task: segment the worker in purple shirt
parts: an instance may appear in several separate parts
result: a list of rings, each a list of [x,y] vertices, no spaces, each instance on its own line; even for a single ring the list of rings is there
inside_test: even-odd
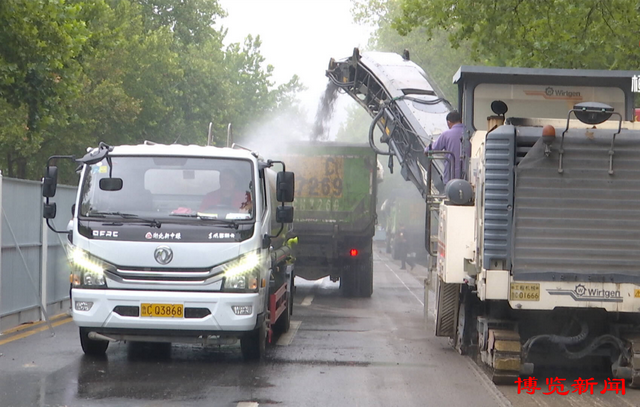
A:
[[[460,162],[461,149],[464,127],[461,121],[461,116],[459,112],[454,110],[449,113],[446,117],[447,124],[450,129],[443,132],[434,143],[425,148],[425,155],[430,150],[441,150],[451,152],[453,156],[453,162],[451,162],[451,167],[453,170],[453,178],[449,173],[449,166],[446,162],[444,166],[443,183],[446,184],[451,179],[456,179],[461,177],[461,160]]]

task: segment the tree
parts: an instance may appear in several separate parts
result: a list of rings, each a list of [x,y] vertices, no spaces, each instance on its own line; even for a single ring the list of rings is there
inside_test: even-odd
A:
[[[0,115],[5,118],[0,124],[0,167],[10,177],[39,178],[46,158],[50,155],[63,153],[81,156],[87,146],[94,146],[101,141],[111,144],[137,144],[147,140],[165,143],[175,142],[205,144],[208,123],[212,122],[220,144],[229,122],[241,136],[251,122],[273,116],[280,110],[296,110],[296,93],[303,88],[296,76],[287,83],[277,86],[271,80],[273,67],[266,65],[260,51],[260,38],[248,37],[244,44],[223,45],[224,30],[216,28],[215,21],[225,13],[215,0],[7,0],[0,3]]]
[[[640,32],[640,18],[637,1],[626,0],[507,0],[484,2],[469,0],[401,0],[402,15],[394,20],[393,26],[403,35],[423,26],[429,34],[439,29],[448,31],[451,44],[455,46],[465,41],[471,41],[472,60],[497,65],[545,68],[635,69],[639,66],[638,40]]]
[[[168,28],[174,33],[178,45],[188,45],[204,43],[213,38],[222,39],[222,33],[214,28],[216,18],[226,17],[226,13],[216,0],[136,0],[142,9],[142,14],[146,29],[155,31],[162,27]],[[120,0],[111,0],[116,2]]]
[[[226,74],[231,86],[231,94],[226,102],[227,108],[231,114],[229,118],[234,123],[234,127],[240,135],[245,133],[249,127],[255,127],[255,123],[263,123],[275,115],[278,107],[289,108],[295,103],[295,93],[303,88],[297,77],[293,77],[287,84],[276,87],[271,78],[273,73],[273,66],[265,64],[265,59],[260,52],[261,40],[259,36],[255,37],[248,35],[242,45],[235,43],[228,46],[225,53],[225,66]]]
[[[434,28],[430,33],[423,27],[418,27],[401,35],[392,23],[402,15],[401,0],[358,0],[354,6],[354,18],[359,23],[372,25],[376,27],[368,44],[369,48],[381,51],[400,53],[407,48],[410,52],[411,60],[424,69],[432,83],[455,106],[457,102],[457,88],[452,82],[453,76],[460,66],[471,62],[471,51],[468,41],[463,41],[453,46],[449,42],[447,32],[441,29]]]
[[[149,32],[144,28],[140,6],[133,2],[124,0],[118,2],[112,7],[104,1],[93,1],[89,3],[78,2],[82,7],[77,17],[87,28],[89,34],[82,51],[76,58],[82,69],[77,81],[81,91],[76,95],[65,100],[67,114],[47,129],[43,136],[36,162],[39,168],[49,155],[60,153],[82,155],[86,146],[96,146],[101,140],[110,144],[136,144],[146,139],[175,140],[175,128],[181,121],[181,115],[173,107],[178,94],[177,85],[183,75],[177,60],[177,54],[170,50],[174,35],[164,28]],[[37,175],[41,169],[36,169],[30,174]]]
[[[65,110],[65,99],[72,97],[78,91],[77,78],[82,69],[75,58],[79,55],[88,35],[86,27],[77,17],[82,7],[78,4],[68,4],[61,1],[31,0],[3,0],[0,4],[0,84],[0,111],[12,119],[0,125],[1,141],[0,148],[6,156],[8,175],[24,178],[27,174],[27,158],[39,149],[43,133],[47,126],[60,119],[57,114]]]

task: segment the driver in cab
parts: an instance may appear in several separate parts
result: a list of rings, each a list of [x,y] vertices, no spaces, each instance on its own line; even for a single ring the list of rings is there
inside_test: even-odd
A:
[[[201,212],[218,208],[228,208],[234,211],[247,213],[251,211],[252,205],[250,192],[245,190],[240,186],[235,172],[228,169],[220,171],[219,180],[220,188],[205,195],[199,208],[198,211]]]

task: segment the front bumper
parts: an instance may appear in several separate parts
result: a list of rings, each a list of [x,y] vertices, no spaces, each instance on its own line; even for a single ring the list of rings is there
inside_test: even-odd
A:
[[[165,331],[206,332],[212,334],[252,331],[255,327],[257,314],[263,312],[259,293],[242,293],[149,291],[80,289],[72,289],[72,314],[74,322],[80,327],[97,328],[96,331],[112,331],[125,332],[129,330],[137,332],[146,331]],[[201,317],[156,317],[124,316],[116,311],[124,308],[132,310],[144,303],[163,304],[182,304],[185,310],[190,309],[207,310],[211,312]],[[252,313],[248,315],[236,315],[231,306],[252,306]],[[89,302],[94,303],[88,311],[78,311],[74,305],[78,302]]]

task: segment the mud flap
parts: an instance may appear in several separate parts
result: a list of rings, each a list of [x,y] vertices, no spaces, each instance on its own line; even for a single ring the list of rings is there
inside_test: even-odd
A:
[[[456,333],[460,292],[461,284],[443,283],[439,277],[436,277],[436,299],[435,303],[436,307],[435,312],[435,335],[441,337],[447,337],[454,338]]]

